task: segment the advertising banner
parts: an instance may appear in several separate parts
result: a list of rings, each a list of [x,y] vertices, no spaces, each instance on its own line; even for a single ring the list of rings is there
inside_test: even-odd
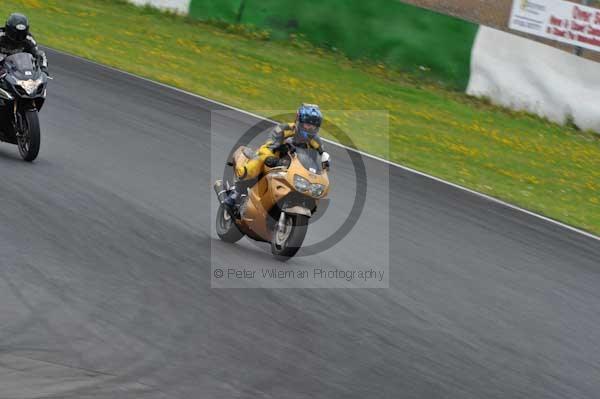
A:
[[[571,2],[559,0],[514,0],[509,23],[509,28],[515,30],[596,51],[600,51],[600,9],[590,7]]]

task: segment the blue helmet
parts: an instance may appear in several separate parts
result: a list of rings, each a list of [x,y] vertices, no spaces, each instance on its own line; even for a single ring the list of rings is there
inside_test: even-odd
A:
[[[297,131],[300,139],[308,141],[316,136],[318,133],[323,120],[323,117],[318,105],[310,104],[302,104],[297,112],[296,123]]]

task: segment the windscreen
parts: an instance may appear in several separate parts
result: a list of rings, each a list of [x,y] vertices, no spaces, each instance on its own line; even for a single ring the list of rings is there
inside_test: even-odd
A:
[[[296,154],[298,159],[303,166],[305,168],[312,173],[321,174],[322,171],[321,156],[317,150],[311,149],[307,149],[299,147],[296,147]]]
[[[4,60],[4,64],[8,71],[14,74],[17,78],[22,79],[31,79],[35,73],[36,69],[35,63],[32,55],[28,53],[17,53],[9,56]]]

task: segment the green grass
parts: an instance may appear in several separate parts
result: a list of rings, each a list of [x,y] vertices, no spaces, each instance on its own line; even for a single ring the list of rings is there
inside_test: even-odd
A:
[[[362,115],[351,111],[333,116],[333,122],[350,131],[359,148],[530,209],[590,231],[600,234],[600,139],[593,133],[563,127],[524,113],[509,112],[468,97],[390,70],[382,66],[351,62],[339,55],[328,53],[301,42],[284,42],[264,40],[264,34],[233,26],[217,26],[161,13],[147,8],[139,9],[116,0],[3,0],[0,6],[0,15],[19,9],[30,16],[36,37],[40,43],[145,76],[249,110],[272,109],[293,109],[302,101],[317,102],[325,109],[360,110],[387,110],[389,114],[389,137],[385,136],[387,126],[379,120],[365,120]]]

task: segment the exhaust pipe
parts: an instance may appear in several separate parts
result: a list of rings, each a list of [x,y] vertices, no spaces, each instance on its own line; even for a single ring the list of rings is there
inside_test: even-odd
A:
[[[214,185],[213,187],[220,203],[223,203],[227,191],[228,190],[224,189],[223,182],[222,180],[217,180]]]

